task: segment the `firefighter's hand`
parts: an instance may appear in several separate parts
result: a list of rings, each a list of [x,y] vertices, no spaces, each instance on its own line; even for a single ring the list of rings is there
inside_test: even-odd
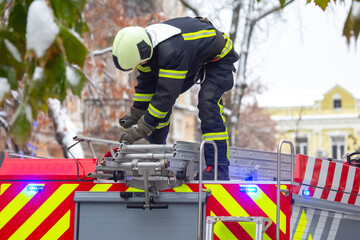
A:
[[[127,113],[129,114],[123,116],[123,117],[119,119],[119,124],[124,128],[128,128],[136,124],[139,120],[144,114],[146,110],[139,109],[132,106],[130,108],[130,113]]]
[[[157,128],[146,123],[143,116],[142,116],[135,126],[132,127],[125,130],[125,132],[121,134],[119,142],[126,142],[130,144],[132,144],[136,141],[150,135],[150,134]]]

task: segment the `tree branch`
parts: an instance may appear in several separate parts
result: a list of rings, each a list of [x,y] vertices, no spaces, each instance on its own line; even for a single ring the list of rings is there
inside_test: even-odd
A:
[[[197,9],[189,4],[186,0],[180,0],[181,3],[187,8],[192,11],[195,15],[196,16],[200,16],[200,15]]]

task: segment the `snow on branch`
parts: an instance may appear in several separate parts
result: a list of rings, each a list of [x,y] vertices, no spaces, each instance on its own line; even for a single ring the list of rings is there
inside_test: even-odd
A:
[[[72,138],[77,135],[78,130],[71,120],[64,107],[62,107],[60,101],[56,99],[49,98],[49,115],[52,119],[54,123],[56,131],[56,138],[63,150],[65,158],[69,156],[68,153],[67,148],[74,144],[75,142]],[[84,158],[84,152],[81,145],[77,143],[71,150],[72,155],[77,158]]]
[[[109,47],[104,49],[91,51],[90,52],[88,56],[97,56],[105,54],[112,51],[112,47]]]

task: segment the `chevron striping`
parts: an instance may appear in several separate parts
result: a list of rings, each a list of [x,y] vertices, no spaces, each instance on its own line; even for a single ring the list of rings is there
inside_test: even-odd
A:
[[[68,210],[61,219],[57,222],[55,224],[41,239],[42,240],[48,240],[59,239],[68,228],[69,230],[70,224],[70,210]]]
[[[128,192],[144,192],[144,190],[130,187],[125,191]]]
[[[0,229],[2,229],[7,222],[20,210],[32,199],[37,192],[30,192],[27,190],[27,186],[7,205],[0,213]],[[40,184],[38,185],[44,186],[44,184]]]
[[[306,226],[307,224],[307,220],[306,215],[304,209],[303,210],[299,220],[296,230],[294,235],[293,240],[298,239],[302,239],[303,234]]]
[[[111,184],[97,184],[93,186],[90,190],[90,192],[104,192],[108,191],[108,189],[113,185]]]
[[[26,239],[48,216],[77,188],[79,184],[62,184],[39,208],[29,217],[27,221],[26,220],[22,226],[9,238],[9,240]]]
[[[273,221],[275,225],[277,221],[276,218],[276,209],[277,207],[275,203],[262,191],[260,187],[257,187],[258,191],[257,193],[253,195],[249,195],[249,196],[264,212],[267,216],[273,220]],[[286,216],[281,210],[280,212],[280,229],[285,235],[286,233]],[[241,188],[244,185],[240,185]]]
[[[227,228],[223,222],[219,221],[214,224],[214,229],[213,233],[221,240],[237,240],[237,237]],[[211,216],[216,216],[211,210],[210,215]]]
[[[235,216],[248,217],[249,215],[239,204],[226,190],[222,185],[218,184],[204,184],[204,185],[207,189],[211,189],[212,194],[215,198],[227,211],[231,216]],[[255,239],[255,228],[256,228],[255,224],[251,224],[251,225],[244,223],[239,223],[246,232],[254,239]],[[265,240],[270,239],[270,238],[265,232],[264,235],[263,239]]]
[[[185,184],[183,184],[179,187],[174,188],[172,189],[176,192],[193,192],[191,188]]]
[[[8,187],[10,187],[11,184],[0,184],[0,195],[1,195],[5,192]]]

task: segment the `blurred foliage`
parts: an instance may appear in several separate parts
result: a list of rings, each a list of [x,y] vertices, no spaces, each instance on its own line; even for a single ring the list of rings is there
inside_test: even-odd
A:
[[[360,10],[359,12],[360,6],[360,0],[352,0],[352,4],[347,17],[343,30],[343,34],[346,38],[347,39],[347,43],[350,44],[351,37],[355,37],[354,38],[356,42],[360,32]],[[331,1],[332,0],[307,0],[307,4],[313,2],[323,10],[325,11]],[[333,0],[334,3],[340,2],[344,2],[344,0]]]
[[[40,57],[36,55],[35,51],[26,49],[27,35],[27,20],[29,8],[34,1],[30,0],[12,0],[8,1],[1,1],[0,6],[0,77],[7,78],[12,91],[20,91],[22,98],[17,100],[21,101],[12,119],[9,134],[20,147],[24,146],[27,142],[32,130],[32,119],[36,119],[39,111],[47,112],[48,108],[48,98],[56,98],[63,102],[69,88],[73,94],[80,96],[84,84],[86,79],[83,73],[78,68],[83,68],[87,54],[87,49],[79,36],[82,32],[88,30],[87,24],[82,15],[86,0],[53,0],[45,1],[53,14],[55,23],[60,30],[56,37],[54,42],[49,46],[44,55]],[[42,74],[35,79],[35,69],[40,69]],[[73,68],[72,74],[67,74],[67,68]],[[69,76],[78,80],[75,85],[73,79],[69,79]],[[0,99],[0,103],[4,103],[4,99]],[[72,67],[76,64],[76,68]]]

